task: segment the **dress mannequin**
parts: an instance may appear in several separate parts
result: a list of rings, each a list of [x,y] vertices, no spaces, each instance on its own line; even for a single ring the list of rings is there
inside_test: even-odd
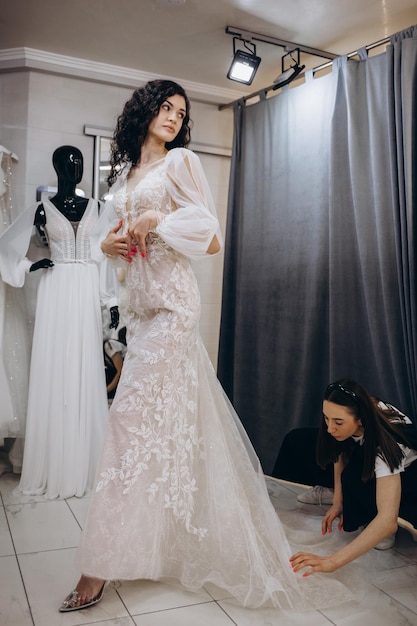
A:
[[[118,317],[115,270],[109,268],[107,260],[99,264],[91,258],[90,235],[97,223],[99,215],[99,204],[96,200],[77,197],[75,190],[83,175],[83,159],[80,150],[72,146],[61,146],[53,153],[53,163],[58,179],[58,192],[53,198],[42,201],[24,211],[6,231],[0,239],[0,270],[4,281],[15,287],[22,287],[28,274],[38,270],[41,274],[37,290],[36,309],[29,382],[28,405],[22,473],[18,490],[26,495],[43,495],[47,498],[82,496],[91,489],[107,420],[108,408],[102,350],[102,326],[101,303],[112,311],[111,322],[117,328]],[[34,262],[26,257],[34,224],[45,239],[49,248],[49,257]]]
[[[82,218],[88,203],[88,199],[77,195],[75,186],[81,182],[83,174],[83,157],[80,150],[71,146],[61,146],[54,151],[53,158],[53,165],[57,174],[58,186],[57,194],[49,199],[54,205],[70,222],[78,223]],[[42,237],[46,234],[44,230],[46,223],[45,209],[41,202],[36,211],[34,224]],[[48,258],[44,258],[32,264],[29,271],[32,272],[42,268],[53,267],[53,262]],[[110,308],[110,312],[111,320],[109,328],[117,328],[119,321],[118,308],[115,306]]]

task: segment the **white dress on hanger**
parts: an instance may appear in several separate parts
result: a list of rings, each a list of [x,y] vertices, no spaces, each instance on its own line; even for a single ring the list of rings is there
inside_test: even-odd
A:
[[[105,442],[87,520],[78,552],[78,564],[83,574],[104,579],[143,579],[177,581],[189,589],[198,589],[209,582],[223,589],[244,605],[254,607],[266,604],[283,607],[301,607],[310,604],[332,604],[348,598],[349,594],[343,585],[319,575],[300,581],[291,568],[289,561],[291,551],[283,529],[269,498],[260,464],[240,421],[219,382],[199,334],[200,296],[189,258],[204,257],[214,235],[221,239],[213,202],[198,156],[183,148],[170,150],[164,161],[141,180],[131,194],[131,212],[127,213],[126,168],[111,191],[113,195],[94,238],[96,251],[111,225],[123,219],[125,224],[147,209],[157,210],[163,220],[147,237],[148,247],[146,258],[137,255],[127,269],[127,350],[121,377],[111,409]]]
[[[29,370],[31,331],[25,297],[23,293],[12,288],[0,278],[0,438],[16,438],[9,458],[15,472],[20,472],[22,461],[22,442],[25,432]],[[0,236],[10,226],[12,203],[12,177],[14,161],[18,160],[17,156],[9,151],[4,146],[0,146]]]
[[[9,356],[8,351],[4,351],[4,341],[9,334],[9,329],[6,325],[6,284],[0,279],[0,398],[2,398],[0,409],[0,439],[16,435],[19,430],[19,426],[15,419],[15,413],[12,400],[10,386],[10,378],[5,368]],[[10,214],[7,195],[8,189],[7,179],[8,177],[6,169],[8,164],[2,167],[4,161],[11,159],[2,150],[0,153],[0,235],[10,224]]]
[[[108,409],[103,359],[99,269],[97,263],[91,259],[90,235],[98,220],[98,202],[90,198],[83,216],[77,226],[71,222],[48,200],[43,201],[46,217],[46,231],[53,268],[37,270],[42,273],[38,287],[30,372],[27,421],[22,473],[18,490],[27,495],[44,495],[48,498],[82,496],[91,489],[108,416]],[[0,263],[5,280],[17,287],[22,286],[26,273],[33,262],[24,257],[30,240],[37,204],[19,217],[0,241]]]

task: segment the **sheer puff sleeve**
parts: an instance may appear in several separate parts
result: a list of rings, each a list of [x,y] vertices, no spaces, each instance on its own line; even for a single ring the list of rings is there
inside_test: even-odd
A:
[[[101,305],[109,309],[114,306],[118,306],[118,297],[119,283],[117,277],[117,271],[118,267],[122,267],[122,263],[117,257],[109,258],[101,251],[101,243],[105,238],[110,230],[117,226],[120,221],[113,207],[112,200],[110,199],[105,202],[104,208],[100,212],[100,216],[96,225],[90,235],[90,243],[91,257],[97,264],[99,268],[100,286],[100,297]]]
[[[23,287],[25,281],[25,277],[29,270],[33,262],[26,257],[34,227],[34,219],[39,202],[24,210],[20,215],[4,232],[0,238],[0,274],[3,281],[14,287]]]
[[[164,241],[174,249],[189,257],[198,259],[208,255],[207,251],[214,236],[218,239],[221,249],[223,242],[215,207],[208,183],[198,156],[190,150],[183,148],[175,148],[170,151],[166,157],[167,177],[167,188],[174,204],[175,209],[158,224],[155,230]]]
[[[115,191],[117,190],[121,183],[121,179],[119,178],[109,192],[110,198],[106,201],[97,223],[90,235],[90,247],[92,257],[98,264],[106,259],[106,255],[102,252],[101,245],[102,242],[106,237],[109,231],[117,226],[120,220],[113,206],[112,197]],[[115,257],[110,262],[116,266],[121,265]]]

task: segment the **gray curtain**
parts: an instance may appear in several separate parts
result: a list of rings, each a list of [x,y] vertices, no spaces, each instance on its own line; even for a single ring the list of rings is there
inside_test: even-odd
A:
[[[416,230],[414,211],[416,206],[417,26],[395,35],[385,53],[371,57],[362,49],[359,62],[342,58],[334,61],[332,73],[317,79],[308,71],[305,83],[248,107],[242,102],[235,103],[235,130],[230,184],[218,369],[218,374],[245,427],[267,473],[271,471],[283,436],[293,427],[319,425],[322,393],[327,383],[345,375],[355,379],[373,393],[395,404],[414,418],[417,408]]]

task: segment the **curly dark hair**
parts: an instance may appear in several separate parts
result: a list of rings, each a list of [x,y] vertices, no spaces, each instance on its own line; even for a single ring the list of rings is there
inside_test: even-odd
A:
[[[177,95],[184,97],[186,105],[186,113],[180,131],[173,141],[166,144],[167,150],[177,147],[187,147],[190,141],[190,133],[192,124],[190,118],[190,103],[185,91],[181,86],[171,80],[152,80],[134,91],[130,99],[125,103],[123,111],[118,118],[111,144],[111,156],[110,161],[111,169],[107,182],[111,186],[123,169],[123,165],[131,162],[134,167],[140,159],[142,146],[144,142],[152,119],[157,116],[164,101],[168,98]]]
[[[370,395],[363,387],[353,380],[345,378],[329,384],[324,393],[323,399],[345,407],[356,420],[360,420],[364,430],[364,441],[363,445],[364,453],[362,479],[364,483],[374,477],[375,458],[379,454],[386,461],[392,471],[398,467],[403,457],[403,453],[398,443],[411,446],[404,435],[396,425],[404,422],[404,415],[392,406],[384,402],[385,408],[379,406],[380,400]],[[338,442],[327,431],[327,426],[323,417],[319,430],[317,445],[317,463],[323,468],[330,462],[336,462],[341,454],[348,463],[350,448],[350,441]]]

